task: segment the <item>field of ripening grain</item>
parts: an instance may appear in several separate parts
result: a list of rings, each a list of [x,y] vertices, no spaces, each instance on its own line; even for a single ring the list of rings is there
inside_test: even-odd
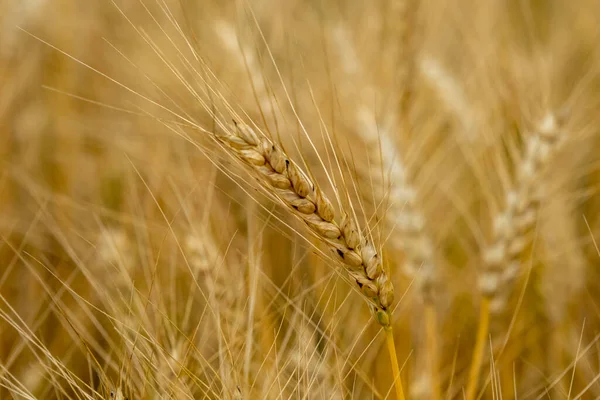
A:
[[[591,0],[0,0],[0,399],[142,400],[175,399],[341,400],[352,399],[441,400],[518,399],[600,399],[600,187],[600,1]]]

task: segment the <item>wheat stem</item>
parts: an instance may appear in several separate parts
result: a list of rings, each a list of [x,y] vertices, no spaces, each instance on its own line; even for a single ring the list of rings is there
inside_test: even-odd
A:
[[[439,364],[439,355],[437,339],[438,326],[437,321],[437,312],[433,304],[429,303],[425,305],[425,309],[426,339],[429,357],[429,365],[431,377],[432,395],[431,400],[438,400],[441,398],[440,387]]]
[[[400,371],[395,347],[393,331],[391,326],[385,328],[386,339],[388,351],[390,358],[394,380],[394,384],[396,395],[397,400],[405,400]]]
[[[480,310],[479,322],[473,356],[470,368],[467,390],[466,400],[474,400],[477,391],[483,356],[484,349],[488,334],[490,315],[490,298],[486,296],[482,300]]]

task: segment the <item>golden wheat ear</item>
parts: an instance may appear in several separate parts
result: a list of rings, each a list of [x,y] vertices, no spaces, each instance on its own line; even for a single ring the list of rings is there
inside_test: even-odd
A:
[[[309,230],[333,252],[335,258],[344,268],[348,276],[354,281],[360,292],[372,307],[376,320],[384,327],[389,327],[391,323],[390,307],[393,301],[393,286],[382,265],[382,261],[372,242],[361,234],[354,219],[350,217],[351,213],[345,212],[342,221],[337,220],[334,207],[321,188],[310,180],[297,163],[293,162],[281,148],[262,135],[258,135],[250,126],[242,123],[234,123],[229,129],[218,132],[217,137],[227,151],[240,160],[254,175],[257,181],[268,194],[282,204],[294,215],[306,224]]]

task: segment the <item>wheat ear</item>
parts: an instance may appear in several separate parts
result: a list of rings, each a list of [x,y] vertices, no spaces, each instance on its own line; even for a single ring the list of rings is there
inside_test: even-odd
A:
[[[476,108],[472,104],[461,82],[437,59],[430,55],[424,55],[419,60],[418,66],[421,73],[436,92],[437,95],[443,103],[443,106],[450,111],[459,124],[460,128],[461,139],[471,142],[476,141],[477,126],[479,122]]]
[[[493,228],[493,244],[484,250],[483,270],[480,276],[479,288],[483,296],[480,312],[480,319],[475,347],[469,375],[466,400],[474,400],[477,390],[483,354],[489,328],[490,312],[497,313],[503,310],[512,285],[518,276],[521,255],[530,243],[529,233],[535,225],[540,196],[537,179],[556,151],[560,136],[560,129],[555,115],[549,112],[538,126],[537,131],[526,139],[526,147],[524,157],[518,165],[515,187],[507,193],[505,209],[495,218]]]
[[[387,274],[383,269],[381,260],[371,241],[363,237],[352,217],[346,214],[341,222],[337,222],[333,205],[320,188],[312,182],[296,163],[292,162],[282,149],[263,136],[259,136],[249,125],[237,123],[230,130],[216,135],[227,151],[234,155],[253,171],[258,181],[265,190],[308,226],[311,232],[331,249],[372,307],[377,321],[384,327],[389,328],[391,323],[390,307],[393,301],[393,286]]]
[[[495,218],[493,227],[494,237],[493,244],[484,251],[484,267],[479,284],[482,293],[491,299],[492,311],[498,312],[503,310],[507,293],[518,275],[520,260],[521,255],[531,241],[528,234],[535,225],[539,206],[540,194],[539,185],[536,181],[556,150],[560,137],[560,131],[558,123],[553,114],[548,114],[540,123],[536,133],[527,138],[525,155],[517,170],[517,180],[515,188],[507,193],[505,209]]]
[[[231,58],[237,61],[239,67],[247,72],[249,82],[261,115],[263,122],[268,126],[273,125],[272,127],[276,129],[281,123],[280,118],[274,105],[275,101],[268,86],[259,61],[255,55],[252,49],[243,42],[238,35],[234,26],[230,23],[223,20],[215,22],[215,31],[225,47],[231,55]]]

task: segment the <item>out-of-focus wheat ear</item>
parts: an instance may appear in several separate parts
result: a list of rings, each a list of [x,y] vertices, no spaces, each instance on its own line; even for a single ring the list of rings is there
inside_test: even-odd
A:
[[[279,115],[275,106],[276,100],[271,94],[266,82],[263,71],[254,51],[245,44],[232,24],[223,20],[215,22],[215,31],[227,50],[231,55],[230,59],[234,60],[240,70],[247,73],[252,93],[257,104],[262,118],[265,125],[276,130],[280,126]]]
[[[147,341],[136,341],[137,331],[145,326],[148,322],[144,318],[144,314],[140,312],[144,307],[135,289],[133,281],[137,264],[133,235],[124,227],[119,225],[106,225],[99,230],[95,245],[96,249],[95,261],[91,266],[94,294],[93,300],[101,302],[101,306],[113,320],[114,328],[124,349],[119,352],[120,360],[119,383],[127,381],[133,377],[143,376],[143,362],[139,361],[151,353],[151,348]],[[131,386],[116,386],[111,389],[115,398],[127,398],[135,391],[133,383]]]
[[[433,244],[425,229],[425,216],[418,210],[416,189],[410,184],[405,166],[394,142],[390,138],[393,126],[380,129],[376,126],[375,115],[363,106],[357,113],[361,136],[374,160],[378,159],[381,152],[381,165],[370,164],[374,170],[370,171],[370,177],[375,188],[378,202],[382,204],[386,203],[386,197],[389,205],[385,212],[385,223],[392,233],[389,239],[390,245],[394,251],[403,253],[407,259],[403,264],[404,272],[409,278],[414,279],[424,303],[433,306],[436,275]],[[385,171],[388,175],[386,180],[381,178],[380,170]],[[389,179],[389,186],[385,181]]]
[[[335,386],[335,374],[332,364],[335,360],[327,340],[319,330],[319,326],[304,320],[306,316],[300,315],[292,321],[300,320],[293,324],[295,339],[289,347],[289,360],[285,369],[293,381],[291,397],[310,397],[311,393],[321,393],[324,398],[343,398],[340,388]]]
[[[461,84],[444,66],[440,61],[431,56],[424,55],[419,59],[418,68],[421,73],[434,88],[445,106],[459,123],[460,131],[458,136],[472,142],[477,134],[478,116]]]
[[[240,299],[246,300],[245,282],[239,282],[239,278],[231,280],[231,271],[225,270],[216,270],[222,264],[227,268],[227,263],[222,263],[223,255],[217,251],[217,247],[210,236],[206,233],[200,237],[195,234],[187,236],[184,245],[184,252],[192,273],[196,274],[195,279],[201,286],[200,290],[207,292],[204,296],[210,309],[209,313],[214,320],[214,334],[209,338],[216,341],[218,361],[218,380],[222,386],[221,391],[224,395],[231,396],[237,392],[240,383],[239,376],[233,365],[230,340],[234,333],[227,330],[226,326],[233,325],[245,325],[245,316],[239,304]],[[230,321],[232,324],[225,324],[224,321]]]
[[[524,139],[524,152],[516,167],[516,175],[513,188],[506,193],[504,209],[494,219],[491,245],[483,250],[483,265],[479,280],[479,288],[483,298],[481,303],[479,327],[470,370],[467,391],[467,400],[474,400],[477,391],[484,349],[488,334],[490,313],[497,314],[504,310],[513,285],[520,271],[521,261],[524,252],[531,243],[531,232],[537,222],[537,212],[542,193],[540,188],[544,186],[539,179],[542,173],[551,161],[562,138],[561,127],[554,113],[548,113],[540,122]]]
[[[432,298],[433,282],[435,278],[432,243],[424,231],[424,216],[416,208],[416,195],[414,187],[409,183],[406,169],[393,138],[398,128],[395,115],[386,115],[386,119],[382,125],[378,126],[376,116],[372,109],[361,103],[356,105],[355,119],[358,132],[370,155],[371,162],[365,172],[375,191],[375,201],[379,204],[391,203],[385,212],[385,223],[392,232],[389,241],[393,250],[405,253],[408,261],[404,263],[405,273],[414,279],[419,271],[418,285],[423,296],[428,298],[428,304]],[[343,25],[338,25],[332,33],[340,59],[347,74],[358,79],[362,70],[361,64],[355,52],[347,31]],[[378,90],[368,85],[367,93],[375,94]]]
[[[93,276],[96,285],[95,289],[97,297],[118,321],[123,318],[123,322],[128,320],[131,313],[139,304],[128,304],[133,290],[133,282],[131,278],[135,265],[134,246],[128,232],[120,226],[107,226],[100,231],[96,244],[97,262],[92,265],[94,269]]]
[[[495,313],[502,312],[506,303],[507,297],[520,270],[520,260],[523,253],[531,242],[531,232],[537,221],[537,213],[544,186],[538,179],[551,160],[561,142],[561,129],[554,114],[548,113],[532,133],[525,138],[525,147],[523,157],[517,165],[515,185],[506,195],[504,210],[494,218],[492,243],[484,250],[483,269],[479,283],[482,294],[490,299],[491,311]]]
[[[42,391],[46,382],[48,371],[47,372],[48,367],[44,365],[40,360],[37,363],[31,364],[27,367],[25,372],[21,378],[19,379],[28,392],[38,396]]]
[[[156,374],[155,378],[158,385],[158,391],[157,395],[175,399],[194,399],[193,393],[191,389],[192,382],[188,379],[185,368],[186,348],[186,340],[180,339],[171,347],[162,351],[157,354]]]
[[[391,322],[390,307],[393,301],[393,287],[382,265],[381,260],[372,242],[367,238],[362,237],[359,244],[354,239],[357,232],[352,228],[355,224],[346,223],[342,226],[336,219],[335,210],[331,202],[320,187],[312,182],[297,163],[293,162],[280,147],[265,137],[257,134],[249,125],[237,123],[216,135],[225,150],[242,161],[246,168],[253,173],[257,181],[267,194],[285,206],[287,210],[305,223],[311,233],[321,240],[332,252],[333,259],[344,267],[348,275],[373,309],[376,320],[384,327],[389,327]]]
[[[434,245],[425,230],[425,217],[418,209],[415,189],[409,181],[408,172],[394,138],[399,130],[408,129],[408,124],[398,124],[396,112],[390,111],[386,113],[384,122],[379,126],[375,112],[364,103],[357,103],[354,116],[358,132],[370,156],[368,167],[357,173],[365,175],[364,180],[371,183],[374,190],[374,199],[377,204],[389,204],[385,211],[384,220],[387,229],[392,232],[389,241],[392,251],[406,255],[403,265],[406,276],[415,280],[418,292],[425,306],[427,346],[436,345],[437,339],[428,335],[437,335],[437,314],[434,301],[435,277]],[[344,26],[340,25],[332,32],[344,71],[355,81],[361,78],[362,65],[356,54],[354,47]],[[414,23],[410,18],[416,18],[416,5],[409,2],[402,2],[398,11],[403,17],[400,35],[405,42],[400,43],[406,55],[414,56],[413,41],[409,31]],[[414,69],[414,60],[409,57],[402,63],[400,76],[401,94],[401,102],[408,102],[412,85],[409,81]],[[440,399],[437,360],[437,349],[427,349],[429,366],[428,373],[434,376],[427,378],[431,383],[433,399]],[[409,103],[401,105],[401,118],[409,118]],[[367,92],[376,98],[379,94],[377,89],[367,84]]]

